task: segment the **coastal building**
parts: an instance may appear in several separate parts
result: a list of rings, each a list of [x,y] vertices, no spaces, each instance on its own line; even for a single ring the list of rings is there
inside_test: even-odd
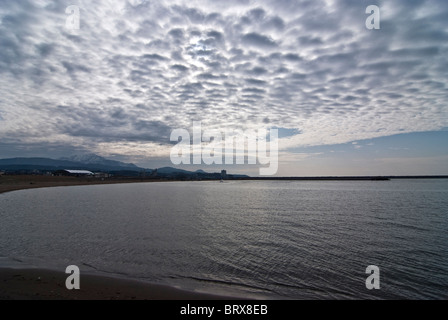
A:
[[[66,169],[62,170],[59,170],[55,172],[54,171],[54,175],[59,176],[74,176],[78,177],[83,176],[93,176],[94,174],[93,172],[86,170],[77,170]]]

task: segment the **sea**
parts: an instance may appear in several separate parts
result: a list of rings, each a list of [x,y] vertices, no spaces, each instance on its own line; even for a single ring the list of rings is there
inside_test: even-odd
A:
[[[0,267],[45,268],[63,271],[70,265],[78,266],[82,274],[98,274],[166,285],[187,290],[252,299],[310,299],[314,300],[359,299],[448,299],[448,179],[393,179],[389,181],[226,181],[161,182],[59,187],[24,190],[0,194]],[[376,266],[373,274],[369,266]]]

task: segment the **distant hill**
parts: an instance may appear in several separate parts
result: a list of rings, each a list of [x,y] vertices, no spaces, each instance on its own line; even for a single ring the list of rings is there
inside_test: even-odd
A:
[[[125,168],[129,170],[140,170],[142,169],[131,163],[126,163],[118,161],[113,160],[109,160],[95,154],[85,154],[83,155],[74,155],[70,157],[64,157],[59,160],[81,163],[91,165],[99,165],[107,167]]]
[[[194,174],[194,172],[189,171],[181,169],[179,169],[171,167],[163,167],[157,169],[157,173],[160,175],[161,174]]]
[[[92,157],[95,155],[89,155],[88,157],[84,158],[76,156],[68,158],[59,159],[41,158],[20,158],[0,159],[0,170],[14,171],[27,170],[41,170],[54,171],[64,169],[72,169],[96,171],[121,171],[125,170],[130,171],[140,171],[145,170],[132,164],[120,162],[118,161],[108,160],[98,156]]]
[[[200,169],[193,172],[181,169],[170,167],[164,167],[156,169],[147,169],[139,167],[131,163],[127,163],[113,160],[110,160],[94,154],[84,154],[82,155],[75,155],[59,159],[43,158],[18,158],[0,159],[0,170],[12,173],[38,173],[53,172],[59,170],[69,169],[76,170],[87,170],[95,172],[108,172],[120,176],[138,176],[142,174],[156,176],[166,178],[221,179],[221,172],[210,173]],[[228,174],[228,178],[235,177],[233,178],[249,177],[245,175],[234,175]]]

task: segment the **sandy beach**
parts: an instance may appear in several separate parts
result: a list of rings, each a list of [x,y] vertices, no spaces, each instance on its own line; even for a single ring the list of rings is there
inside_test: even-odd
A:
[[[0,194],[6,192],[27,189],[51,187],[69,186],[92,185],[114,184],[125,183],[159,182],[167,180],[156,179],[128,178],[109,178],[103,180],[99,178],[83,177],[45,176],[39,175],[4,175],[0,177]]]
[[[50,270],[36,269],[18,269],[0,268],[0,300],[211,300],[234,299],[228,297],[199,293],[180,290],[172,287],[130,280],[94,275],[81,275],[80,280],[80,290],[68,290],[65,285],[65,281],[69,275],[64,273]]]

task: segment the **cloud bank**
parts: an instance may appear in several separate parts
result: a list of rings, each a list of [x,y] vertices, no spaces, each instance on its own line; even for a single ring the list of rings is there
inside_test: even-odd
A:
[[[137,157],[161,157],[169,154],[171,131],[176,128],[191,128],[193,121],[201,121],[204,127],[223,130],[234,129],[284,128],[298,133],[281,139],[280,147],[284,150],[295,147],[335,144],[408,132],[439,130],[448,126],[448,2],[443,0],[387,1],[328,0],[224,1],[73,1],[80,9],[80,30],[66,29],[66,1],[22,1],[0,1],[0,139],[2,146],[70,146],[104,154],[124,154]],[[373,3],[381,8],[381,30],[367,30],[365,8]]]

